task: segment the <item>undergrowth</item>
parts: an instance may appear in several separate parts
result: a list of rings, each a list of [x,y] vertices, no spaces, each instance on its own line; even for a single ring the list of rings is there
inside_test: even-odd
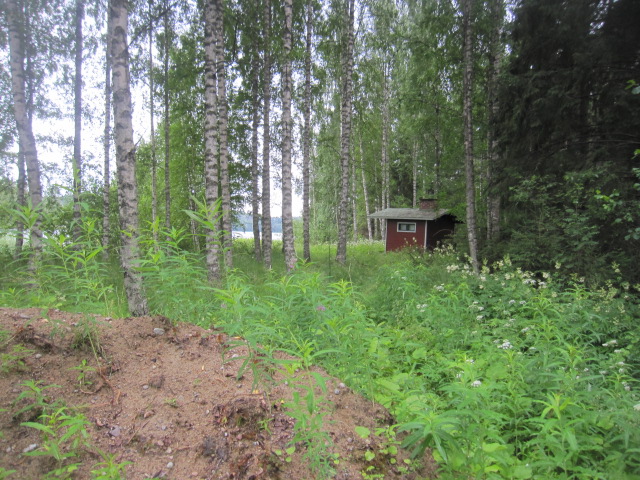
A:
[[[555,272],[524,272],[505,259],[473,275],[468,262],[449,250],[421,256],[384,255],[379,244],[356,247],[351,264],[341,268],[322,255],[325,245],[312,252],[318,262],[299,266],[291,275],[251,268],[226,272],[224,284],[209,286],[201,257],[178,247],[186,234],[176,230],[148,237],[141,243],[144,255],[140,265],[151,310],[175,320],[223,328],[231,337],[240,337],[262,361],[249,358],[247,365],[270,364],[294,371],[318,364],[353,388],[389,408],[397,422],[393,436],[419,460],[428,448],[440,465],[440,478],[633,479],[640,470],[640,341],[638,287],[621,282],[613,265],[612,280],[599,287],[587,286],[581,278],[562,278]],[[37,272],[38,289],[22,289],[13,281],[24,271],[16,267],[4,279],[0,303],[12,306],[43,305],[83,309],[83,301],[109,315],[122,310],[124,302],[111,265],[104,263],[94,245],[88,233],[81,242],[52,238]],[[290,410],[297,420],[296,438],[307,446],[319,476],[330,477],[332,469],[328,440],[322,435],[322,400],[301,387]],[[295,364],[273,361],[275,349],[297,356]],[[267,390],[271,377],[267,369],[256,377]],[[378,470],[362,472],[368,479],[385,473]],[[318,401],[319,407],[306,412],[302,406]],[[17,352],[2,352],[16,358],[15,369],[20,366]],[[239,266],[249,262],[239,254]]]

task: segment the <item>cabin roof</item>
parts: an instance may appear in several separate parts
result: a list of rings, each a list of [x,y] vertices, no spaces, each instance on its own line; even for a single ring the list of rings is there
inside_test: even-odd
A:
[[[368,218],[394,219],[401,220],[436,220],[449,212],[445,209],[431,209],[409,208],[388,208],[369,215]]]

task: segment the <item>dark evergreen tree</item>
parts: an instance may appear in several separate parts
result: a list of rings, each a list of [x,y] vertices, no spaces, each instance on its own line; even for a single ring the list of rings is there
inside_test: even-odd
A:
[[[640,97],[627,88],[629,81],[640,78],[640,3],[633,0],[606,1],[586,0],[574,1],[528,0],[519,2],[512,30],[512,51],[502,83],[500,102],[501,165],[500,174],[502,190],[505,194],[508,239],[504,248],[532,268],[545,269],[557,261],[582,275],[596,275],[613,261],[638,273],[633,261],[640,246],[638,182],[638,159],[633,153],[640,145]]]

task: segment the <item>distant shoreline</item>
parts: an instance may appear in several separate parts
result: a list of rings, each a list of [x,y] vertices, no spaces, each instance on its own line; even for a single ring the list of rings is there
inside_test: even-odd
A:
[[[242,231],[232,230],[232,236],[235,240],[235,238],[252,239],[253,237],[253,232]],[[282,240],[282,233],[272,233],[272,239],[275,240]]]

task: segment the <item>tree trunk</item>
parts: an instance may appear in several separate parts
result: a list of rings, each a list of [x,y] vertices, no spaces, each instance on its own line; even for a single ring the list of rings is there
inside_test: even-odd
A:
[[[110,156],[111,126],[110,122],[111,118],[111,97],[112,93],[111,84],[111,68],[112,62],[109,43],[107,41],[105,60],[105,107],[104,130],[103,144],[104,148],[103,181],[103,236],[102,240],[103,252],[103,257],[106,261],[109,256],[110,230]],[[108,32],[110,27],[108,25]]]
[[[170,42],[169,19],[169,7],[168,0],[165,0],[164,5],[163,24],[164,22],[163,69],[164,93],[163,91],[164,114],[164,171],[165,215],[165,228],[168,233],[171,228],[171,201],[170,178],[170,124],[169,81],[169,64]]]
[[[124,272],[124,285],[130,312],[134,317],[148,314],[147,302],[144,294],[141,274],[135,269],[138,258],[138,201],[135,168],[136,168],[135,147],[133,139],[132,112],[127,36],[128,26],[128,4],[126,0],[111,0],[109,11],[111,28],[109,34],[111,45],[113,93],[117,175],[118,179],[118,197],[121,232],[121,261]]]
[[[148,4],[149,12],[148,40],[149,42],[149,102],[150,124],[151,160],[152,205],[152,225],[153,237],[156,244],[158,240],[158,229],[156,223],[158,216],[157,170],[156,146],[155,129],[155,98],[154,89],[153,66],[153,35],[154,31],[153,22],[153,0],[149,0]]]
[[[291,50],[292,46],[292,0],[284,0],[285,27],[284,36],[283,86],[282,113],[283,130],[282,151],[282,210],[283,242],[285,266],[288,273],[296,267],[296,255],[294,246],[293,227],[292,198],[292,140],[291,136],[292,128],[291,108],[292,72]]]
[[[390,207],[390,169],[388,152],[389,146],[389,106],[388,67],[386,59],[383,64],[383,68],[382,72],[383,76],[382,123],[382,149],[381,156],[382,182],[381,205],[383,210]],[[386,239],[386,221],[380,219],[380,227],[382,238]]]
[[[464,70],[463,81],[463,106],[464,128],[465,169],[466,181],[466,201],[467,205],[466,214],[467,231],[469,247],[469,251],[474,272],[478,273],[479,269],[475,203],[475,186],[473,140],[472,97],[473,88],[472,25],[471,17],[473,0],[463,0],[462,4],[463,14],[463,66]]]
[[[263,132],[263,157],[262,180],[262,235],[263,261],[266,268],[271,268],[272,262],[272,235],[270,205],[270,126],[269,118],[270,112],[271,86],[271,58],[270,54],[271,10],[270,0],[265,0],[264,19],[264,71],[263,75],[264,79]]]
[[[74,91],[74,151],[72,161],[73,165],[73,215],[74,225],[73,230],[76,242],[81,234],[81,211],[80,198],[82,186],[82,106],[82,84],[83,38],[84,0],[76,0],[75,27],[75,68]]]
[[[205,35],[204,39],[205,61],[205,177],[205,191],[208,228],[206,236],[206,260],[210,282],[219,282],[220,276],[219,252],[220,248],[219,241],[220,237],[219,226],[219,198],[218,194],[219,182],[219,173],[217,157],[218,148],[217,129],[218,125],[217,110],[216,59],[215,43],[216,39],[216,7],[213,2],[206,0],[204,4],[204,21]]]
[[[501,205],[500,196],[494,184],[494,167],[497,162],[497,137],[496,126],[498,110],[497,91],[499,68],[501,56],[500,51],[500,36],[502,28],[503,14],[503,0],[491,0],[491,15],[493,26],[491,32],[489,50],[488,97],[488,126],[487,141],[488,147],[486,176],[487,174],[487,241],[496,241],[500,235],[500,209]]]
[[[214,0],[217,14],[216,39],[217,75],[218,129],[219,140],[220,178],[222,198],[222,231],[225,265],[230,269],[233,263],[232,250],[231,194],[230,189],[228,151],[228,113],[226,87],[226,73],[224,39],[224,0]]]
[[[28,108],[25,93],[26,78],[24,65],[25,61],[25,44],[23,34],[24,17],[17,0],[7,0],[6,5],[9,33],[10,66],[12,86],[13,108],[19,138],[20,150],[23,152],[27,171],[31,208],[37,212],[42,199],[42,193],[40,177],[40,170],[35,139],[33,132],[31,118],[28,114]],[[30,242],[34,253],[30,257],[30,270],[35,271],[36,263],[42,253],[42,242],[41,219],[39,211],[31,227]]]
[[[346,0],[344,13],[345,31],[346,38],[343,61],[343,75],[341,121],[342,126],[341,139],[341,185],[338,216],[338,235],[336,261],[341,264],[346,264],[347,236],[347,227],[350,161],[352,103],[352,80],[354,35],[353,31],[354,11],[354,0]]]
[[[24,151],[19,147],[17,168],[18,166],[17,193],[17,197],[16,201],[18,208],[22,209],[26,205],[25,192],[26,180]],[[16,260],[21,256],[24,243],[24,230],[25,226],[19,216],[16,225],[16,232],[14,256],[14,260]]]
[[[437,198],[440,192],[441,177],[440,170],[441,172],[442,149],[442,132],[440,124],[440,107],[437,103],[435,107],[436,118],[435,145],[434,185],[433,186],[434,194]]]
[[[303,164],[302,168],[303,182],[303,209],[302,213],[303,219],[303,257],[306,263],[311,261],[310,246],[310,156],[311,130],[311,70],[312,26],[312,19],[313,9],[310,0],[306,6],[306,37],[305,60],[305,79],[304,102]]]
[[[353,241],[357,242],[358,238],[357,217],[357,174],[356,170],[355,161],[351,161],[351,178],[350,182],[351,188],[351,198],[352,220],[352,229]]]
[[[259,145],[258,138],[260,105],[259,96],[259,78],[259,59],[257,46],[254,46],[254,55],[252,61],[252,139],[252,149],[251,147],[252,157],[251,171],[252,177],[252,223],[254,243],[254,256],[257,261],[261,261],[261,253],[260,230],[259,226],[260,218],[259,206],[260,202],[259,179],[259,170],[258,151]]]
[[[372,231],[371,220],[369,217],[370,213],[369,200],[364,164],[364,155],[362,139],[362,135],[360,135],[359,144],[360,155],[361,161],[361,175],[362,179],[363,193],[365,208],[368,237],[369,240],[372,241],[374,237],[374,232]]]
[[[412,208],[416,208],[418,200],[417,197],[417,188],[418,166],[418,145],[416,141],[414,141],[412,152]]]

